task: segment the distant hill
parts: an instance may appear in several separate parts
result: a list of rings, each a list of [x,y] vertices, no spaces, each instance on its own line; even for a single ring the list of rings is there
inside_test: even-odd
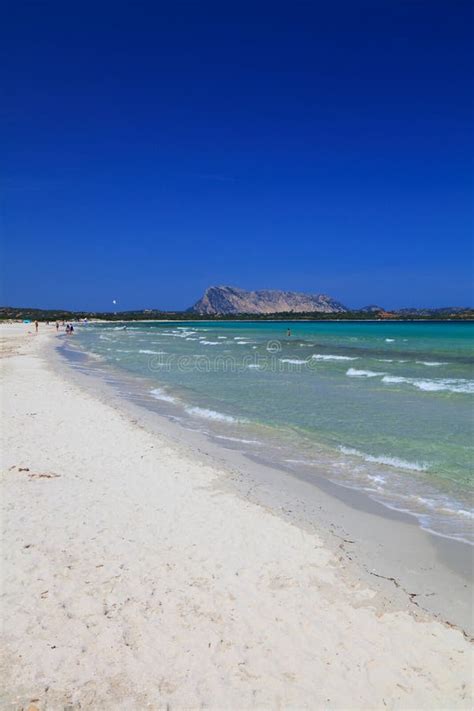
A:
[[[241,313],[200,313],[189,311],[166,311],[154,309],[114,312],[73,311],[57,309],[47,309],[0,306],[0,321],[20,321],[26,319],[44,321],[89,319],[87,320],[122,321],[153,320],[178,321],[201,320],[229,321],[242,319],[270,321],[302,319],[308,321],[321,321],[340,320],[344,321],[371,320],[381,321],[394,320],[410,321],[421,320],[474,321],[474,310],[470,307],[447,307],[441,308],[403,309],[396,311],[387,311],[375,306],[357,310],[325,311],[296,311],[257,313],[253,312]],[[326,300],[330,297],[320,297]]]
[[[382,307],[374,304],[375,305],[369,305],[361,308],[360,311],[366,313],[372,313],[383,312],[386,310]]]
[[[208,288],[203,295],[189,311],[200,314],[216,315],[221,314],[226,315],[242,313],[243,314],[306,313],[342,313],[347,311],[346,307],[329,296],[321,294],[308,294],[288,291],[270,290],[250,291],[228,286],[214,286]]]

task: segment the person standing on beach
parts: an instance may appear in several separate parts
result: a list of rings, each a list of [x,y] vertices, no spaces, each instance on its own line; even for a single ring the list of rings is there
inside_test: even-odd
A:
[[[60,322],[56,321],[56,331],[60,330],[59,329],[59,323]]]
[[[287,330],[287,337],[291,337],[291,331],[289,327]]]
[[[39,325],[37,320],[35,320],[35,332],[38,333],[38,327]]]

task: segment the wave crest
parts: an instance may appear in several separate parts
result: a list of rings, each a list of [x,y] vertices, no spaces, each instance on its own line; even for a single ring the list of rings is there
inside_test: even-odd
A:
[[[429,468],[427,463],[412,462],[396,457],[385,455],[375,456],[366,454],[356,449],[340,446],[339,449],[343,454],[360,457],[367,462],[376,463],[401,469],[413,471],[425,471]]]
[[[151,390],[150,389],[150,393],[154,399],[156,399],[161,400],[166,402],[175,403],[176,399],[172,396],[167,394],[162,388],[155,388]]]
[[[205,408],[195,406],[193,407],[186,407],[186,412],[189,414],[198,416],[204,418],[218,421],[229,422],[236,422],[240,421],[231,416],[215,411]]]
[[[383,376],[386,374],[384,372],[380,372],[367,370],[360,370],[352,368],[349,368],[346,373],[347,376],[352,377],[365,377],[369,378]]]
[[[437,392],[444,391],[456,393],[474,394],[474,381],[462,379],[421,379],[398,376],[393,376],[385,375],[381,381],[387,384],[408,384],[420,390],[430,392]]]
[[[315,360],[326,361],[353,361],[359,359],[356,357],[343,356],[335,355],[327,355],[315,354],[310,357]]]

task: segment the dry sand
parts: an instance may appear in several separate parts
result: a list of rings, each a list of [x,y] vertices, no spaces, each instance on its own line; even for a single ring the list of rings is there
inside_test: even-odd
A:
[[[375,590],[348,575],[343,562],[315,535],[216,485],[226,473],[164,436],[142,429],[127,415],[90,394],[51,368],[45,346],[56,334],[42,325],[36,337],[31,326],[0,326],[3,345],[2,374],[2,611],[3,623],[1,708],[134,710],[138,709],[448,709],[472,707],[472,648],[462,633],[413,608],[381,612],[374,603]]]

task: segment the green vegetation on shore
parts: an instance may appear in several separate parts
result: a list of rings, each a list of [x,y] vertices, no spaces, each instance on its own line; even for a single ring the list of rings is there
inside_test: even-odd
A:
[[[187,321],[191,320],[210,321],[260,320],[264,321],[285,320],[331,321],[336,320],[350,321],[355,320],[376,320],[380,321],[401,320],[446,320],[467,321],[474,320],[474,309],[466,307],[450,307],[434,309],[403,309],[396,311],[372,310],[348,311],[337,313],[312,312],[308,313],[284,312],[268,314],[227,314],[217,315],[199,314],[189,311],[171,311],[150,310],[111,312],[74,311],[51,309],[0,307],[0,321],[28,319],[42,321],[55,321],[88,319],[89,320],[122,321],[154,320]]]

